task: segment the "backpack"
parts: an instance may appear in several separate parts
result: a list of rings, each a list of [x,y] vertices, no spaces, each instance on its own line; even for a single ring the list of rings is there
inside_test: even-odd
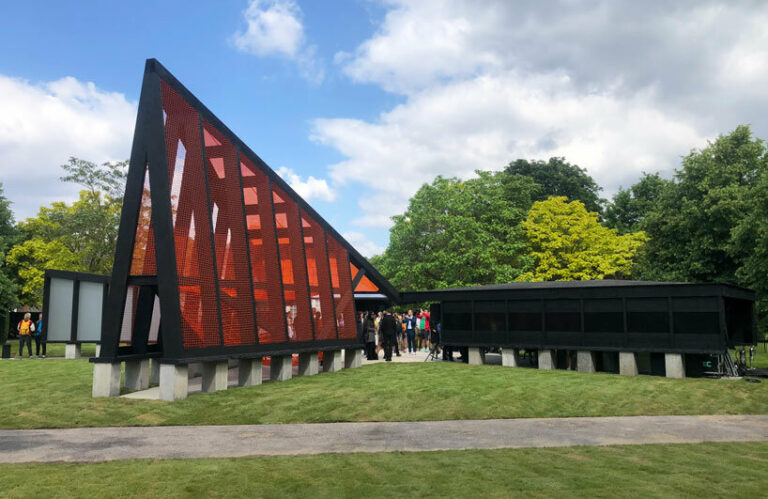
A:
[[[31,321],[21,320],[19,329],[20,335],[29,335],[30,333],[30,329]]]

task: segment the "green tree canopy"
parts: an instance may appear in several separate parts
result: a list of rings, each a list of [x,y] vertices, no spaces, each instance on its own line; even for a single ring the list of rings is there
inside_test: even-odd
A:
[[[23,302],[29,304],[41,304],[44,273],[46,268],[107,274],[111,272],[122,203],[122,186],[126,162],[114,164],[106,163],[99,165],[72,157],[68,164],[61,167],[68,173],[61,180],[79,183],[88,189],[80,192],[79,199],[70,205],[64,202],[54,202],[48,207],[41,207],[37,216],[18,223],[24,242],[13,247],[7,254],[6,261],[17,273],[22,283],[21,296]]]
[[[548,161],[519,159],[510,163],[504,171],[510,175],[516,175],[528,177],[541,187],[535,191],[533,201],[540,201],[545,200],[551,196],[564,196],[572,200],[579,200],[586,206],[587,210],[601,213],[604,200],[600,198],[599,194],[602,189],[582,167],[568,163],[561,157],[552,157]]]
[[[419,290],[459,286],[509,282],[516,278],[530,266],[530,260],[525,249],[526,244],[519,225],[531,203],[530,193],[536,186],[527,178],[508,179],[503,173],[477,171],[478,178],[463,181],[455,178],[437,177],[432,183],[423,185],[412,198],[405,214],[393,217],[394,225],[390,230],[390,243],[384,254],[372,260],[383,274],[397,287],[408,290]],[[514,204],[507,199],[513,195],[518,198]]]
[[[579,201],[568,202],[567,197],[561,196],[534,203],[522,225],[530,242],[530,250],[535,262],[535,269],[520,276],[519,280],[540,281],[567,280],[585,280],[628,277],[636,254],[647,238],[642,232],[619,235],[615,229],[606,228],[600,224],[597,213],[587,211],[583,203]]]
[[[653,207],[664,191],[671,185],[672,181],[661,178],[658,173],[652,174],[644,173],[638,182],[627,189],[621,188],[613,198],[612,202],[606,206],[604,214],[604,222],[606,226],[616,229],[622,234],[640,230],[647,214]]]
[[[15,225],[13,214],[10,208],[10,203],[4,195],[2,183],[0,181],[0,314],[4,313],[17,305],[18,301],[17,293],[18,287],[11,268],[10,270],[5,263],[5,256],[8,251],[16,241],[18,235]]]

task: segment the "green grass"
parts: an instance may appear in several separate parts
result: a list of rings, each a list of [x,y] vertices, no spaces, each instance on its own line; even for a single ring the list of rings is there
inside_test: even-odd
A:
[[[768,486],[768,443],[708,443],[696,444],[449,451],[438,452],[325,455],[297,457],[167,460],[136,460],[89,464],[30,464],[4,465],[0,470],[3,496],[14,497],[365,497],[371,496],[406,497],[632,497],[762,497]]]
[[[61,343],[48,343],[46,346],[46,351],[47,357],[64,357],[65,353],[65,344]],[[86,357],[91,357],[95,356],[96,343],[85,343],[81,345],[81,356]],[[10,344],[12,345],[12,354],[14,357],[18,355],[19,351],[19,345],[18,340],[10,340]],[[33,340],[32,347],[33,355],[35,352],[35,345]],[[28,353],[25,348],[24,353],[24,357],[26,360]]]
[[[289,423],[355,421],[404,421],[458,419],[695,414],[768,414],[768,382],[756,384],[733,380],[692,379],[675,380],[648,376],[626,377],[613,374],[587,374],[560,370],[552,371],[494,366],[472,366],[456,363],[381,363],[354,369],[208,394],[191,395],[187,400],[173,403],[115,398],[91,399],[92,365],[85,360],[0,360],[0,428],[42,428],[61,427]]]

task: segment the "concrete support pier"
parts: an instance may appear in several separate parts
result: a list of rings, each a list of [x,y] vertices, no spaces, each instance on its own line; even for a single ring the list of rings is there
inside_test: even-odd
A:
[[[161,364],[160,367],[159,391],[161,400],[170,401],[186,400],[188,393],[188,369],[186,364]]]
[[[94,357],[96,358],[100,357],[101,348],[101,344],[96,344],[95,348],[95,352]]]
[[[342,359],[341,350],[330,350],[323,352],[323,372],[334,372],[342,370]]]
[[[665,367],[666,377],[671,378],[685,378],[685,367],[683,354],[675,353],[665,353]]]
[[[473,365],[481,365],[485,363],[485,352],[483,348],[475,347],[468,347],[468,364]]]
[[[590,351],[577,351],[577,369],[579,372],[594,373],[596,372],[596,367],[595,356],[594,352]]]
[[[202,392],[207,393],[224,390],[228,389],[228,363],[227,359],[222,361],[204,362],[202,364]]]
[[[150,380],[150,370],[149,359],[143,359],[139,360],[125,361],[125,388],[132,390],[145,390],[149,388]]]
[[[545,370],[554,370],[556,365],[555,360],[554,350],[538,350],[538,368]]]
[[[280,381],[285,381],[292,378],[292,355],[284,355],[282,356],[271,356],[270,363],[270,376],[271,380]]]
[[[621,375],[630,376],[635,376],[639,374],[637,363],[637,358],[635,352],[619,352],[619,371]]]
[[[260,385],[262,382],[262,361],[261,357],[256,359],[239,359],[238,364],[238,386],[244,387],[245,386],[249,386]]]
[[[345,349],[344,354],[344,367],[345,369],[361,367],[362,365],[362,351],[358,348],[352,348],[350,349]]]
[[[518,349],[510,348],[502,348],[502,366],[511,367],[518,367],[520,362],[519,357],[519,353]]]
[[[65,344],[65,359],[76,359],[81,357],[81,344]]]
[[[120,392],[121,370],[121,363],[94,363],[94,367],[92,389],[92,397],[114,397],[119,396]]]
[[[155,386],[159,384],[159,378],[160,364],[157,359],[150,359],[150,376],[149,381],[151,386]]]
[[[306,353],[300,353],[298,360],[298,376],[311,376],[319,373],[319,356],[317,352],[308,352]]]

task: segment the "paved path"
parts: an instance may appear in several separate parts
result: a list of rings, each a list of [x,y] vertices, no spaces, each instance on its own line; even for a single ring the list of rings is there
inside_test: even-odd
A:
[[[731,441],[768,441],[768,415],[751,416],[658,416],[444,421],[421,422],[347,423],[315,424],[166,427],[93,428],[46,430],[0,430],[0,463],[71,461],[89,462],[139,458],[176,458],[231,457],[275,455],[302,455],[333,453],[411,451],[537,447],[561,447],[565,446],[712,442]]]

